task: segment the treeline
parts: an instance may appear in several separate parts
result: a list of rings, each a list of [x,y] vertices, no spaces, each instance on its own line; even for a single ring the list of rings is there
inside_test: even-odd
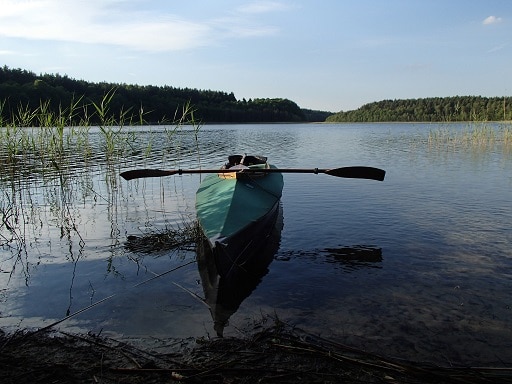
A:
[[[15,121],[20,111],[36,110],[44,101],[47,112],[58,113],[73,105],[73,123],[77,124],[81,121],[87,121],[93,124],[99,122],[99,118],[95,112],[94,104],[100,105],[107,95],[112,95],[108,106],[110,111],[122,112],[132,123],[142,122],[148,124],[168,123],[174,121],[177,112],[189,103],[195,109],[195,119],[204,123],[223,122],[227,123],[244,122],[298,122],[323,121],[332,113],[302,109],[294,102],[287,99],[275,98],[237,100],[233,93],[166,86],[119,84],[103,82],[95,83],[74,79],[57,74],[45,74],[37,75],[30,71],[19,69],[11,69],[5,66],[0,69],[0,121],[7,122]]]
[[[331,122],[447,122],[470,121],[495,121],[512,120],[512,97],[494,97],[490,98],[478,96],[457,96],[453,97],[443,97],[412,99],[386,100],[366,104],[356,110],[337,113],[328,117],[326,121]]]

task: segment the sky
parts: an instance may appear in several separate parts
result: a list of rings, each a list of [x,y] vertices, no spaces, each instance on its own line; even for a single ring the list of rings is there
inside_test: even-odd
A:
[[[38,74],[59,74],[86,81],[161,86],[232,92],[238,100],[260,98],[288,98],[304,108],[335,112],[356,109],[364,104],[380,100],[471,95],[491,97],[512,95],[512,0],[502,0],[201,0],[0,0],[0,65],[28,70]]]

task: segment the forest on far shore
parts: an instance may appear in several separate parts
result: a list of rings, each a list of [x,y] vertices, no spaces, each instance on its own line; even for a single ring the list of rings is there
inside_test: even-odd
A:
[[[490,98],[478,96],[455,96],[453,97],[444,97],[409,99],[385,100],[366,104],[355,110],[337,113],[328,117],[326,122],[449,122],[472,121],[512,121],[512,97],[494,97]]]
[[[94,104],[99,105],[109,95],[109,111],[123,111],[125,119],[134,124],[140,123],[151,124],[169,123],[173,121],[177,112],[189,103],[195,111],[194,118],[203,123],[221,122],[226,123],[255,122],[307,122],[324,121],[332,112],[303,109],[291,100],[279,98],[262,98],[237,100],[234,94],[220,91],[203,90],[165,86],[118,84],[104,82],[96,83],[73,79],[59,74],[38,74],[22,69],[13,69],[3,66],[0,70],[0,122],[16,122],[16,115],[25,111],[34,111],[44,103],[46,112],[58,114],[73,105],[73,122],[77,124],[86,120],[92,123],[99,123],[98,117],[94,115]]]
[[[485,121],[512,121],[512,97],[494,97],[470,96],[439,97],[412,99],[384,100],[366,104],[355,110],[335,113],[301,108],[292,100],[280,98],[261,98],[237,100],[234,94],[221,91],[203,90],[162,86],[119,84],[103,82],[95,83],[70,78],[66,75],[52,74],[37,74],[23,69],[13,69],[3,66],[0,70],[0,127],[10,124],[23,125],[21,115],[44,108],[44,112],[59,115],[70,112],[69,124],[79,124],[83,121],[98,125],[101,121],[95,107],[108,99],[108,108],[111,113],[122,114],[124,122],[134,124],[159,124],[172,123],[181,109],[186,105],[190,105],[194,110],[194,116],[197,121],[203,123],[311,122],[432,122]]]

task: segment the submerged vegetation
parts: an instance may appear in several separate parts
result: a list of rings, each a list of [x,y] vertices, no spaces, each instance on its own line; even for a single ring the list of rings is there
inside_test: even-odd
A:
[[[194,247],[200,238],[201,234],[197,222],[190,222],[184,221],[184,223],[171,226],[166,226],[162,229],[157,229],[141,235],[129,235],[125,246],[131,253],[153,254],[157,252],[168,252],[180,247]]]

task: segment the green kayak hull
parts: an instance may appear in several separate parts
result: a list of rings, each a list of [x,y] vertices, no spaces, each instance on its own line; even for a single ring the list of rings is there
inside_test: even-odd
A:
[[[274,172],[258,176],[249,173],[231,178],[226,178],[216,175],[207,176],[200,186],[196,194],[196,206],[197,216],[200,226],[212,249],[219,275],[228,275],[233,268],[242,267],[252,255],[265,241],[272,229],[277,215],[277,210],[282,193],[283,185],[282,173]]]

